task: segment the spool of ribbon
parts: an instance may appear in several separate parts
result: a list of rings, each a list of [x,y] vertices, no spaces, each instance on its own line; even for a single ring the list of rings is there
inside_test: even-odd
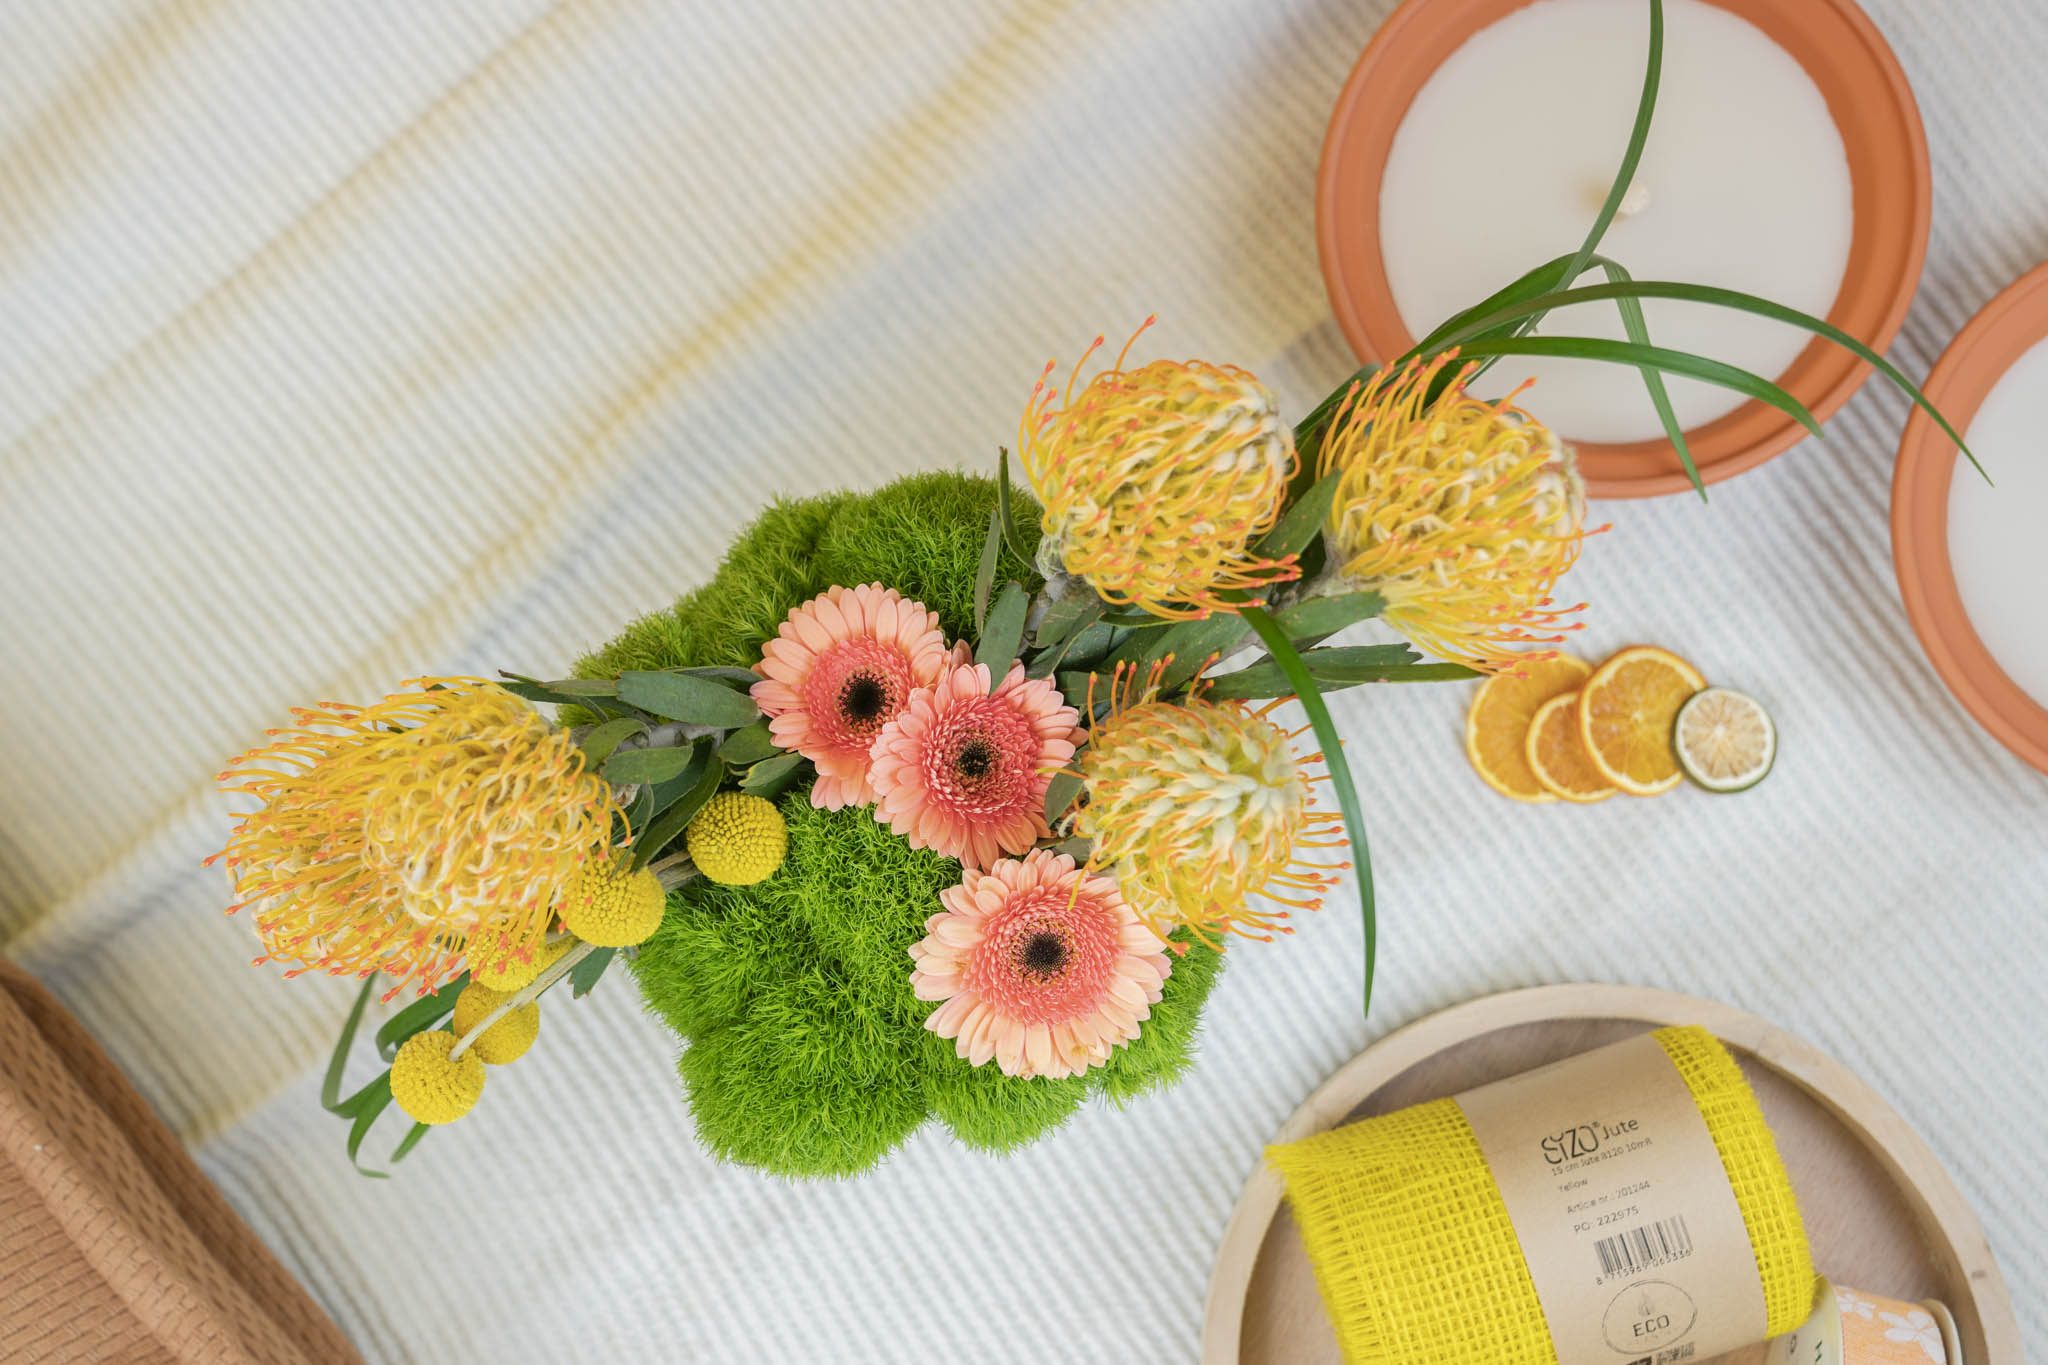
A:
[[[1296,1143],[1268,1149],[1268,1159],[1285,1180],[1292,1209],[1338,1340],[1349,1365],[1560,1365],[1557,1349],[1502,1191],[1458,1100],[1445,1098],[1357,1122]],[[1710,1134],[1754,1253],[1767,1323],[1755,1342],[1791,1331],[1812,1312],[1816,1280],[1809,1246],[1787,1173],[1753,1094],[1727,1049],[1702,1028],[1665,1028],[1651,1035],[1674,1065]]]
[[[1914,1304],[1820,1282],[1812,1315],[1797,1329],[1772,1344],[1769,1365],[1964,1365],[1953,1321],[1944,1305],[1933,1302]]]

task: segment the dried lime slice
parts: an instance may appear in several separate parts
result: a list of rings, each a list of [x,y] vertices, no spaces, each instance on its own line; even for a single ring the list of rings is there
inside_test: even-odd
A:
[[[1746,790],[1764,779],[1774,763],[1777,745],[1776,729],[1768,713],[1754,698],[1728,687],[1708,687],[1696,693],[1680,707],[1675,720],[1673,742],[1679,764],[1692,781],[1709,791],[1725,793]]]

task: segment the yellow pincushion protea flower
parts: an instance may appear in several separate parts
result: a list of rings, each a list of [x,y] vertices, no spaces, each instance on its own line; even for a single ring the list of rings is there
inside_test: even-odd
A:
[[[1553,607],[1555,581],[1575,563],[1584,534],[1584,489],[1568,446],[1510,401],[1486,402],[1469,397],[1461,386],[1474,367],[1463,367],[1432,402],[1429,396],[1455,352],[1379,373],[1347,394],[1320,448],[1322,471],[1341,470],[1326,530],[1335,576],[1347,590],[1377,590],[1386,598],[1385,618],[1426,650],[1482,670],[1497,671],[1528,658],[1515,647],[1563,640],[1564,618],[1584,606]]]
[[[417,1122],[430,1125],[448,1124],[467,1114],[480,1098],[485,1082],[485,1065],[474,1046],[457,1059],[449,1056],[459,1037],[448,1030],[433,1030],[414,1035],[402,1044],[393,1059],[389,1080],[392,1096],[402,1111]]]
[[[1261,559],[1249,547],[1276,522],[1298,462],[1290,429],[1280,418],[1274,397],[1245,370],[1198,361],[1156,361],[1134,370],[1123,369],[1129,341],[1112,366],[1075,391],[1081,367],[1105,341],[1097,337],[1061,392],[1047,382],[1055,366],[1049,363],[1020,422],[1019,457],[1043,508],[1041,569],[1065,571],[1085,579],[1104,599],[1165,616],[1199,616],[1232,607],[1223,594],[1297,578],[1295,558]]]
[[[1187,924],[1206,941],[1219,932],[1266,939],[1283,931],[1290,908],[1313,909],[1337,879],[1332,869],[1302,862],[1303,849],[1339,847],[1343,839],[1328,837],[1339,816],[1313,810],[1309,765],[1321,756],[1297,757],[1290,748],[1291,735],[1268,718],[1277,701],[1255,710],[1238,701],[1215,701],[1193,696],[1174,703],[1158,699],[1158,667],[1142,687],[1118,677],[1108,717],[1098,723],[1078,762],[1086,798],[1075,819],[1075,833],[1094,842],[1090,863],[1113,874],[1127,903],[1159,934]]]
[[[295,712],[299,727],[269,732],[273,741],[242,756],[221,776],[230,791],[255,796],[262,805],[237,822],[222,853],[240,899],[229,911],[249,907],[269,959],[294,964],[289,976],[312,969],[354,977],[382,971],[425,992],[458,974],[466,952],[529,956],[541,946],[559,890],[609,845],[616,799],[573,743],[522,700],[481,678],[414,679],[425,691],[396,694],[365,708],[335,702]]]

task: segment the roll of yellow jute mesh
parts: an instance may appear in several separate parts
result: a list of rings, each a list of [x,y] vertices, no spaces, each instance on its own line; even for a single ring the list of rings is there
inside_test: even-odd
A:
[[[1286,1181],[1290,1204],[1341,1348],[1349,1365],[1558,1365],[1558,1357],[1503,1196],[1457,1101],[1443,1098],[1267,1150],[1268,1159]],[[1747,1230],[1761,1281],[1771,1337],[1798,1327],[1812,1309],[1816,1279],[1808,1242],[1786,1171],[1756,1100],[1732,1057],[1713,1036],[1701,1028],[1664,1028],[1653,1034],[1682,1077],[1714,1141]]]

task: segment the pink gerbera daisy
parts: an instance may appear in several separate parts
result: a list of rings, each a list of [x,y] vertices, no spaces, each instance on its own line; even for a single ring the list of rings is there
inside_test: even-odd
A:
[[[1001,685],[991,688],[991,671],[984,665],[959,665],[911,695],[902,712],[882,728],[874,743],[868,775],[879,800],[876,815],[916,848],[929,848],[974,867],[987,867],[999,854],[1021,854],[1050,833],[1042,808],[1051,774],[1071,758],[1081,735],[1077,715],[1049,679],[1026,679],[1022,665],[1014,663]]]
[[[1106,1060],[1112,1048],[1134,1040],[1171,971],[1165,942],[1124,903],[1114,881],[1085,873],[1066,855],[1036,849],[1023,859],[1000,859],[985,873],[967,869],[960,884],[941,893],[944,910],[927,920],[927,936],[908,950],[915,964],[911,979],[917,999],[943,1002],[924,1025],[938,1036],[956,1039],[956,1054],[977,1067],[993,1057],[1006,1076],[1075,1076]]]
[[[937,613],[877,583],[848,589],[837,585],[791,611],[755,669],[763,678],[751,687],[752,698],[771,719],[770,732],[775,743],[811,759],[819,772],[810,797],[816,807],[831,810],[874,801],[876,795],[868,780],[870,750],[881,729],[900,712],[912,691],[939,678],[950,661]]]

